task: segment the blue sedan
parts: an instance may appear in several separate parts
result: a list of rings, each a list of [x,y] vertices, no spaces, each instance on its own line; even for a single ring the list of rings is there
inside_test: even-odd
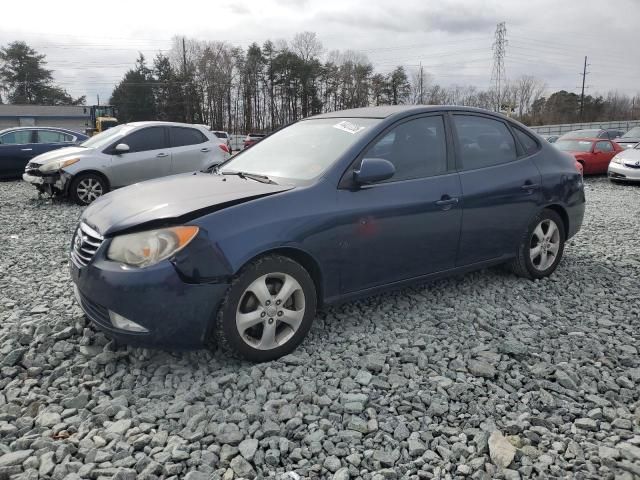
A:
[[[293,351],[310,329],[317,308],[417,282],[423,282],[499,264],[508,264],[517,275],[536,280],[552,274],[561,260],[566,240],[577,233],[583,221],[585,201],[582,179],[573,159],[550,145],[526,127],[504,116],[473,108],[412,106],[356,109],[317,115],[286,127],[239,154],[212,173],[195,172],[136,184],[102,196],[85,210],[72,240],[71,273],[78,302],[94,324],[119,341],[142,345],[197,348],[214,342],[227,353],[254,361],[272,360]]]
[[[28,162],[39,154],[79,143],[87,139],[86,135],[70,130],[54,127],[14,127],[0,130],[0,178],[17,178],[21,177]]]

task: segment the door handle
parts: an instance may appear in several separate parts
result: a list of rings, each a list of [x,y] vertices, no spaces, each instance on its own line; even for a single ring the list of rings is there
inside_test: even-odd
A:
[[[204,152],[209,152],[210,150],[211,149],[206,147],[204,148],[203,148],[199,151]]]
[[[441,200],[436,201],[435,204],[440,207],[444,210],[447,210],[453,207],[454,205],[458,204],[458,200],[459,201],[457,197],[452,198],[447,195],[444,195],[441,199]]]
[[[30,148],[25,148],[21,149],[21,151],[31,151],[34,149]]]
[[[167,157],[169,155],[166,153],[159,153],[155,156],[159,158]]]
[[[526,182],[525,184],[521,186],[521,189],[529,193],[531,193],[535,190],[539,189],[540,187],[540,185],[538,184],[534,184],[530,182]]]

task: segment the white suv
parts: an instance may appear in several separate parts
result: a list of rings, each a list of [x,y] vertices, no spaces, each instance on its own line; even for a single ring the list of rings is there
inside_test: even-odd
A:
[[[85,205],[112,189],[159,177],[185,172],[206,170],[225,161],[229,156],[225,145],[205,126],[179,123],[153,121],[123,124],[109,129],[76,146],[64,148],[36,156],[27,166],[22,179],[35,185],[41,193],[68,195],[77,203]]]

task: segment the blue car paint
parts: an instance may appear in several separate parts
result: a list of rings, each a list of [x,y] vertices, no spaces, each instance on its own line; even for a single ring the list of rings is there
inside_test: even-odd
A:
[[[46,152],[74,145],[75,143],[62,142],[52,143],[37,143],[37,130],[44,130],[58,132],[70,135],[76,137],[76,144],[85,140],[89,137],[78,132],[60,128],[59,127],[21,127],[11,128],[0,131],[0,135],[16,131],[31,130],[31,142],[24,144],[0,144],[0,178],[17,178],[21,177],[25,170],[27,163],[36,156]]]
[[[577,232],[582,222],[585,201],[582,180],[572,160],[547,143],[540,141],[539,152],[504,165],[460,172],[455,139],[449,135],[449,172],[440,176],[352,188],[345,182],[366,146],[395,123],[415,115],[455,111],[491,115],[482,110],[457,107],[406,107],[329,113],[320,117],[348,118],[368,115],[384,117],[379,124],[367,131],[317,181],[293,186],[264,185],[247,179],[199,174],[164,178],[113,192],[98,200],[84,212],[82,219],[107,237],[90,264],[82,269],[71,263],[72,278],[84,300],[116,312],[149,328],[149,334],[135,334],[115,329],[88,315],[112,336],[129,343],[187,348],[203,346],[218,308],[234,275],[253,258],[273,251],[289,255],[308,269],[316,284],[320,305],[335,303],[411,283],[430,280],[503,262],[515,256],[516,246],[531,219],[546,206],[556,209],[565,220],[568,238]],[[110,239],[119,233],[185,223],[201,227],[197,238],[173,258],[146,269],[131,269],[105,259]],[[209,184],[213,193],[224,181],[220,198],[198,193]],[[127,211],[128,197],[135,194],[138,199]],[[166,206],[157,210],[160,194]]]

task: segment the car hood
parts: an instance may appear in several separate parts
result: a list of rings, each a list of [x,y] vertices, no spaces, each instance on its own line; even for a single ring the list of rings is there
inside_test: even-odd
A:
[[[161,225],[184,221],[243,202],[292,189],[294,186],[268,184],[232,175],[218,175],[197,172],[167,177],[135,184],[115,191],[97,199],[84,212],[81,219],[104,236],[146,224]]]
[[[617,158],[630,161],[636,161],[640,160],[640,150],[636,149],[626,149],[628,150],[624,150],[616,155],[616,159]]]
[[[65,147],[41,154],[33,158],[30,162],[32,164],[42,165],[56,161],[74,158],[80,158],[88,156],[94,153],[94,149],[90,149],[82,147],[71,146],[69,147]]]
[[[620,137],[613,140],[617,143],[640,143],[640,137]]]

